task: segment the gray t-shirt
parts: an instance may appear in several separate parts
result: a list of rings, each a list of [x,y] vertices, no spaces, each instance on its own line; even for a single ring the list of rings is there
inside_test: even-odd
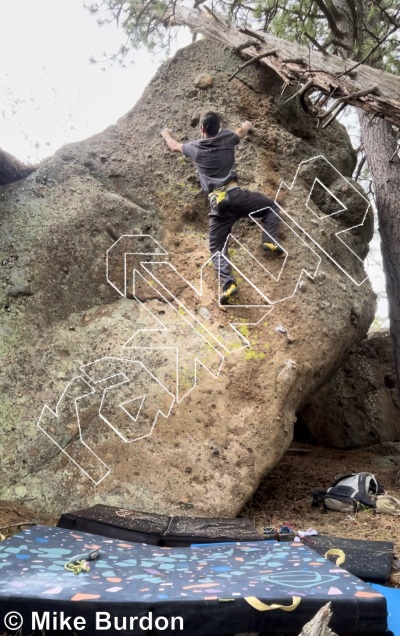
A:
[[[219,132],[216,136],[189,142],[183,144],[182,152],[186,156],[192,159],[195,163],[199,174],[201,187],[207,193],[223,185],[232,179],[236,179],[235,153],[235,146],[239,144],[240,140],[239,136],[232,131],[226,129]]]

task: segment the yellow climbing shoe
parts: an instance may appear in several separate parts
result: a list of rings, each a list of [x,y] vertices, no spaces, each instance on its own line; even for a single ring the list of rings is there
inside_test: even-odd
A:
[[[284,250],[278,245],[276,243],[272,243],[264,242],[262,245],[263,250],[267,252],[274,253],[278,255],[280,255],[284,254]]]
[[[220,298],[220,304],[223,305],[229,304],[229,302],[230,298],[238,293],[238,289],[237,284],[231,281],[227,283],[226,283],[223,288],[223,293],[221,297]]]

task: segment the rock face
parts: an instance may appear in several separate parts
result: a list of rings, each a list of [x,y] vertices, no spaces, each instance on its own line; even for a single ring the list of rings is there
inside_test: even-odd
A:
[[[387,331],[373,333],[361,343],[360,347],[350,354],[343,365],[337,372],[311,399],[298,415],[298,431],[300,436],[307,433],[309,438],[321,445],[345,449],[366,447],[400,440],[400,409],[391,338]]]
[[[35,170],[35,166],[30,166],[23,163],[13,156],[0,148],[0,185],[7,184],[17,180],[22,179],[30,174]]]
[[[276,464],[292,440],[295,414],[366,333],[374,315],[374,297],[361,264],[373,229],[365,197],[349,179],[355,160],[346,131],[337,123],[317,133],[314,121],[283,94],[278,77],[253,64],[231,82],[227,80],[241,62],[230,50],[202,40],[181,51],[161,68],[134,109],[102,134],[63,148],[26,179],[0,188],[1,248],[1,316],[0,497],[34,501],[36,508],[55,512],[99,502],[172,514],[189,511],[197,515],[235,515],[256,488],[261,477]],[[256,131],[240,144],[237,155],[241,185],[277,196],[282,208],[281,241],[287,253],[286,259],[266,258],[260,247],[260,228],[250,219],[236,225],[230,245],[230,257],[237,271],[240,291],[235,305],[222,310],[218,305],[217,277],[208,262],[206,198],[201,193],[192,163],[168,150],[159,134],[165,125],[182,141],[197,137],[200,114],[209,109],[221,111],[228,127],[250,118]],[[203,72],[214,79],[208,88],[198,88],[194,80]]]

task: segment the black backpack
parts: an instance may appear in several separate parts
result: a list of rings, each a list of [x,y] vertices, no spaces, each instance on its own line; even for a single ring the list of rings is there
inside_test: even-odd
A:
[[[324,508],[337,511],[350,512],[355,512],[361,507],[376,508],[376,499],[377,495],[385,492],[373,474],[366,472],[361,472],[337,477],[332,486],[325,490],[315,490],[311,492],[313,497],[312,506],[318,506],[322,503]]]

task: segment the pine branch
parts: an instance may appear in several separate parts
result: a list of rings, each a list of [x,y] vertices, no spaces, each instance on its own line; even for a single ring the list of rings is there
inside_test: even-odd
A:
[[[372,0],[372,1],[385,17],[392,25],[398,29],[400,28],[400,19],[393,18],[390,14],[385,8],[380,5],[379,0]],[[396,14],[398,15],[399,14],[399,10],[397,10]]]
[[[343,73],[343,75],[347,75],[347,73],[352,73],[355,69],[364,64],[377,49],[398,29],[394,28],[393,28],[382,37],[362,60],[358,62],[352,67],[347,71]]]
[[[350,51],[350,46],[340,40],[337,39],[333,37],[334,38],[330,38],[325,44],[325,48],[332,45],[338,47],[342,48],[348,51],[349,49]]]
[[[336,20],[333,14],[327,6],[322,0],[314,0],[326,18],[328,22],[329,26],[333,33],[337,38],[342,39],[343,33],[338,29],[337,25]]]

